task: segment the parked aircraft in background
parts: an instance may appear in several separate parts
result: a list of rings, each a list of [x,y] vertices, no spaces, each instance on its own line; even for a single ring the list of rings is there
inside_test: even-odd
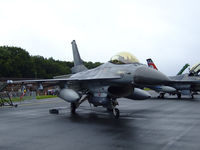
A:
[[[158,70],[156,66],[152,60],[151,58],[147,59],[146,59],[148,66],[154,69]],[[181,75],[190,65],[189,64],[185,64],[181,70],[177,73],[177,75]],[[193,67],[194,69],[197,67]]]
[[[190,64],[186,64],[179,72],[176,76],[172,76],[168,77],[172,80],[179,81],[188,81],[188,83],[176,84],[170,84],[170,86],[155,86],[149,87],[152,89],[160,93],[158,97],[159,98],[164,98],[164,95],[167,93],[174,95],[176,94],[179,97],[177,98],[181,98],[181,94],[186,95],[191,95],[192,98],[194,98],[194,95],[199,93],[197,92],[200,91],[200,86],[199,82],[200,80],[200,76],[198,76],[198,74],[200,71],[200,63],[196,65],[190,70],[190,73],[182,74],[184,71],[189,65]],[[158,70],[156,66],[150,57],[147,61],[148,66],[157,70]],[[192,83],[189,83],[190,82]]]
[[[177,74],[177,75],[181,75],[190,65],[186,63],[182,68]]]

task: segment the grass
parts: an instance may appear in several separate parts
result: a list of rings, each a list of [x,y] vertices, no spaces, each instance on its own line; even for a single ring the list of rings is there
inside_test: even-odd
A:
[[[32,99],[32,96],[24,96],[21,100],[20,97],[13,97],[12,100],[13,102],[17,102],[21,101],[28,100]],[[41,100],[39,99],[53,98],[58,97],[55,95],[45,95],[41,96],[36,96],[36,99]],[[5,98],[5,100],[10,100],[7,98]]]
[[[42,96],[36,96],[36,99],[40,99],[53,98],[57,97],[57,95],[44,95]]]
[[[30,96],[24,96],[21,100],[20,97],[16,97],[10,99],[14,102],[16,102],[25,100],[32,99],[32,97]],[[4,99],[9,101],[9,98],[6,98]]]
[[[145,91],[150,91],[152,89],[148,88],[144,88]]]

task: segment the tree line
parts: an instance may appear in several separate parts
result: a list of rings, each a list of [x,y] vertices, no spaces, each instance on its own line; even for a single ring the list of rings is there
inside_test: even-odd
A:
[[[51,57],[52,58],[45,58],[42,56],[31,56],[27,51],[23,49],[18,47],[4,46],[0,46],[0,78],[2,77],[17,78],[51,78],[54,76],[69,74],[71,73],[71,69],[74,65],[73,62],[69,61],[63,61],[55,60]],[[94,62],[96,63],[90,62],[84,62],[84,65],[89,69],[90,69],[94,68],[102,64],[99,62]]]

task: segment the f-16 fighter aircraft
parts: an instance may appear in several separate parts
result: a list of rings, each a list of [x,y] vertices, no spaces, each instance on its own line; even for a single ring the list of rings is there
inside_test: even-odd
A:
[[[79,54],[77,46],[75,41],[72,41],[72,45],[74,61],[74,66],[72,69],[72,75],[67,78],[45,79],[35,80],[13,81],[8,82],[11,84],[18,83],[26,84],[27,83],[36,82],[40,85],[44,82],[52,83],[52,85],[59,85],[60,89],[58,96],[62,99],[70,103],[71,103],[71,113],[75,113],[76,109],[80,106],[80,104],[86,100],[91,104],[95,106],[102,106],[106,108],[113,113],[114,118],[118,118],[120,114],[119,109],[115,108],[118,104],[117,99],[121,97],[128,98],[131,100],[141,100],[150,98],[150,94],[148,92],[136,87],[145,87],[142,85],[161,85],[167,82],[169,82],[169,78],[160,72],[140,63],[134,56],[129,53],[120,53],[112,57],[110,61],[96,68],[88,70],[84,65]]]
[[[186,95],[191,95],[192,98],[194,98],[194,95],[199,93],[196,92],[200,91],[200,77],[198,74],[200,71],[200,65],[198,64],[196,65],[191,69],[189,75],[188,73],[184,74],[180,74],[184,71],[182,70],[185,69],[190,65],[186,64],[176,76],[170,76],[169,78],[174,81],[181,81],[184,83],[174,83],[168,84],[171,86],[150,86],[150,88],[158,92],[160,92],[160,96],[159,94],[158,98],[164,98],[164,95],[167,93],[174,95],[177,94],[177,95],[179,99],[181,98],[181,94]],[[147,58],[147,63],[149,67],[153,68],[156,70],[158,70],[156,66],[150,57],[148,60]]]

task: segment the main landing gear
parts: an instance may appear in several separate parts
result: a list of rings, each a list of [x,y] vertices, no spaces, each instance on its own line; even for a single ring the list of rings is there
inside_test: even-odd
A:
[[[117,119],[120,117],[120,112],[118,108],[112,108],[114,109],[108,108],[107,109],[107,110],[110,114],[111,112],[113,116],[116,120]]]
[[[114,108],[113,111],[113,115],[115,119],[118,119],[120,115],[120,112],[118,108]]]
[[[76,110],[78,107],[77,103],[71,103],[71,108],[70,106],[71,110],[71,113],[74,114],[76,113]],[[54,109],[50,109],[49,112],[51,114],[59,114],[59,112],[60,108],[56,108]]]
[[[164,99],[164,97],[165,93],[160,93],[158,97],[156,98],[158,98],[161,99],[159,98]]]
[[[71,103],[71,113],[74,114],[76,113],[77,105],[76,103]],[[53,108],[55,109],[50,109],[49,112],[51,114],[59,114],[59,112],[60,108]]]
[[[118,119],[120,115],[120,112],[118,108],[115,107],[118,105],[119,105],[116,99],[111,99],[111,106],[112,110],[111,108],[114,118],[117,119]],[[107,109],[109,109],[108,107]]]
[[[179,92],[177,95],[178,99],[181,99],[181,94]]]
[[[198,95],[198,93],[192,93],[191,96],[192,99],[194,99],[194,96],[195,94]]]
[[[75,114],[77,106],[76,107],[76,103],[71,103],[71,113],[74,114]]]
[[[118,103],[115,99],[114,101],[111,101],[111,105],[112,109],[108,108],[107,109],[110,113],[111,111],[115,119],[118,119],[120,115],[120,112],[118,108],[116,108],[116,105],[118,105]],[[70,106],[71,110],[71,113],[74,114],[76,113],[76,109],[78,108],[79,104],[80,103],[71,103],[71,108]]]
[[[75,102],[71,102],[71,113],[74,114],[76,113],[76,110],[80,105],[82,103],[88,99],[88,95],[84,94],[86,95],[83,95],[79,101]]]
[[[113,117],[116,119],[118,119],[120,116],[120,112],[118,108],[115,107],[119,104],[118,103],[116,99],[110,99],[109,103],[106,105],[100,105],[108,108],[107,109],[111,114],[112,112]],[[82,98],[80,100],[75,102],[71,102],[70,108],[71,112],[71,114],[75,114],[76,113],[76,109],[78,108],[80,104],[86,100],[87,100],[88,97],[86,96],[82,96]],[[59,110],[61,109],[51,109],[50,108],[49,113],[54,114],[59,114]]]

